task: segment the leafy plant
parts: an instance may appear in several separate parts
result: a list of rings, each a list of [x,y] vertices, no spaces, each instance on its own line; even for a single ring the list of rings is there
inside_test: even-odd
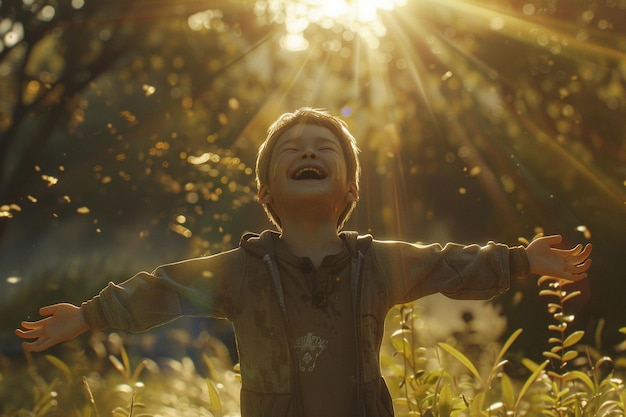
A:
[[[552,320],[547,326],[551,333],[544,354],[545,360],[538,364],[524,357],[516,370],[507,357],[509,350],[522,333],[522,328],[513,332],[495,355],[490,367],[485,372],[463,352],[463,348],[447,342],[439,342],[435,353],[420,345],[414,325],[419,319],[419,304],[397,306],[392,323],[397,329],[390,332],[391,357],[401,358],[401,363],[392,363],[383,356],[383,363],[391,373],[387,375],[388,381],[398,383],[392,390],[395,395],[395,404],[399,415],[444,417],[453,416],[485,417],[498,416],[600,417],[623,416],[625,412],[626,396],[622,377],[616,375],[616,368],[625,369],[626,358],[620,357],[615,359],[601,355],[600,336],[603,327],[601,322],[595,335],[596,347],[584,345],[585,331],[574,329],[575,315],[567,312],[567,304],[582,294],[579,290],[570,290],[571,281],[545,276],[538,279],[540,297],[544,298]],[[454,358],[467,372],[455,372],[439,351]],[[512,368],[517,376],[525,371],[528,376],[523,379],[511,377],[506,371]],[[619,330],[626,335],[626,327]]]

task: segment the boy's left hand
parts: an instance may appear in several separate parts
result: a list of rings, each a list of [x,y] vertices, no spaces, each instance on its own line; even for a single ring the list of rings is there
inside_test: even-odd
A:
[[[552,247],[562,242],[562,236],[558,235],[553,235],[534,239],[526,248],[526,252],[528,257],[531,274],[546,275],[569,280],[580,280],[587,277],[587,271],[591,264],[591,258],[589,258],[592,248],[591,244],[587,244],[584,248],[580,243],[572,249],[566,250],[559,249]]]

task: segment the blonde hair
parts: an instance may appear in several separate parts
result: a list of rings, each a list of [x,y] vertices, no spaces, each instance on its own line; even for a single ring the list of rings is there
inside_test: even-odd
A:
[[[348,179],[355,182],[358,186],[361,170],[358,156],[359,150],[355,139],[349,131],[346,122],[324,110],[305,107],[296,110],[292,113],[286,113],[280,116],[268,129],[266,138],[259,148],[256,161],[256,184],[258,189],[268,181],[270,169],[270,159],[277,140],[285,131],[296,125],[304,125],[309,124],[324,127],[330,130],[338,139],[342,149],[346,164]],[[352,201],[344,210],[338,220],[337,229],[341,230],[349,218],[357,203]],[[280,230],[281,226],[280,220],[269,204],[263,204],[264,208],[270,221]]]

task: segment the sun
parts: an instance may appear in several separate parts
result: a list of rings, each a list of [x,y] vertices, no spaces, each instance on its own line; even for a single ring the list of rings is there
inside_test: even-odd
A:
[[[378,44],[378,39],[386,34],[386,28],[380,17],[380,13],[384,11],[391,11],[406,4],[407,0],[265,0],[256,2],[255,9],[256,14],[264,20],[285,25],[286,32],[281,39],[281,45],[284,49],[292,51],[304,50],[308,48],[308,41],[303,33],[314,24],[324,29],[331,29],[338,28],[359,36],[366,41],[370,47],[376,48]]]

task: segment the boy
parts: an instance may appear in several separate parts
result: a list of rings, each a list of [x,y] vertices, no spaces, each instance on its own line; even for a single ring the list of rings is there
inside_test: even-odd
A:
[[[22,323],[23,328],[15,331],[20,338],[35,340],[23,344],[25,350],[39,352],[87,331],[109,328],[132,331],[145,330],[185,315],[222,317],[234,323],[242,376],[241,407],[242,417],[293,416],[322,417],[393,416],[391,399],[380,372],[379,355],[385,315],[392,306],[438,292],[459,299],[489,299],[508,289],[510,278],[531,274],[550,275],[572,280],[586,278],[591,246],[562,250],[552,247],[561,241],[560,236],[542,237],[526,247],[509,247],[491,242],[483,247],[452,244],[419,246],[403,242],[373,240],[371,236],[359,236],[354,232],[340,232],[359,198],[359,165],[357,144],[343,121],[323,111],[305,108],[281,116],[270,128],[266,139],[259,149],[256,170],[259,201],[278,230],[244,235],[238,248],[220,254],[160,266],[151,274],[142,272],[119,285],[109,284],[100,294],[79,307],[64,303],[41,308],[42,320]]]

